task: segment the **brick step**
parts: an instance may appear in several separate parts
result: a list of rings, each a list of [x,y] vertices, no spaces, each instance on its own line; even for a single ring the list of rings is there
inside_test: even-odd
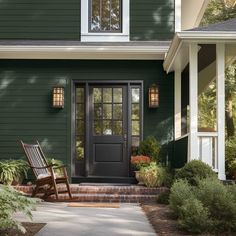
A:
[[[118,194],[120,195],[114,194],[73,194],[73,198],[71,199],[70,200],[68,194],[61,194],[60,193],[58,202],[114,202],[133,203],[138,203],[147,201],[151,201],[156,200],[157,195],[126,195]],[[47,201],[51,201],[55,202],[56,201],[55,196],[55,194],[47,199]]]
[[[70,186],[71,188],[72,194],[78,194],[76,193],[85,194],[107,194],[128,195],[156,195],[166,190],[167,189],[163,187],[159,188],[146,188],[148,187],[134,185],[130,186],[81,186],[76,184]],[[32,193],[33,187],[31,186],[15,186],[16,189],[25,193],[30,194]],[[60,191],[64,191],[66,186],[62,185],[64,186],[58,186],[58,190]]]

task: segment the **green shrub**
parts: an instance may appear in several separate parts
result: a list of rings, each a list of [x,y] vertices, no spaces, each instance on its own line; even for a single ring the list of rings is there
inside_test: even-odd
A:
[[[23,160],[1,160],[0,163],[0,183],[7,185],[10,185],[14,181],[18,182],[25,177],[27,177],[27,172],[29,168],[28,163]]]
[[[152,161],[156,161],[158,160],[158,156],[160,151],[160,146],[158,142],[155,137],[151,136],[150,136],[145,139],[146,140],[141,141],[138,149],[138,153],[142,155],[150,157]]]
[[[195,197],[193,191],[193,187],[185,180],[180,179],[180,180],[175,181],[170,190],[169,203],[170,208],[173,210],[174,214],[178,217],[180,216],[180,208],[184,205],[184,201],[188,199],[194,199]]]
[[[211,179],[200,180],[199,183],[196,194],[197,197],[203,204],[207,208],[209,212],[213,222],[213,226],[214,230],[221,232],[232,230],[236,230],[236,206],[235,195],[230,191],[228,187],[222,184],[218,179]]]
[[[226,173],[231,175],[232,178],[232,161],[233,163],[236,159],[236,137],[233,137],[231,138],[227,140],[226,139],[225,146],[225,156],[226,164],[225,162]]]
[[[63,165],[63,162],[60,160],[52,158],[47,158],[47,161],[48,165],[53,165],[54,167],[58,167]],[[61,169],[59,168],[55,168],[54,171],[56,174],[61,175],[63,174]]]
[[[206,231],[214,233],[222,233],[227,232],[236,231],[236,189],[235,185],[230,186],[226,186],[221,182],[215,178],[208,178],[199,180],[195,186],[190,185],[187,181],[181,179],[176,181],[171,188],[171,192],[169,200],[170,204],[170,207],[178,218],[180,226],[190,232],[195,233],[205,232]]]
[[[154,162],[151,162],[149,166],[143,167],[140,170],[140,176],[142,180],[143,183],[148,187],[158,187],[162,186],[165,178],[166,172],[165,174],[165,170],[163,167],[159,166]]]
[[[192,233],[201,233],[206,232],[210,227],[211,229],[211,221],[209,217],[209,213],[206,207],[204,207],[202,203],[198,199],[194,198],[190,198],[192,199],[188,199],[184,200],[183,205],[179,208],[179,212],[180,214],[178,222],[181,228],[182,228]]]
[[[13,213],[20,211],[21,212],[31,219],[32,219],[32,216],[31,212],[35,207],[38,200],[29,198],[24,196],[12,188],[7,186],[0,185],[0,235],[2,235],[6,234],[6,231],[10,229],[16,229],[24,233],[25,231],[24,227],[22,226],[20,222],[13,218]]]
[[[161,192],[158,196],[157,199],[157,203],[162,204],[168,205],[169,203],[170,190],[166,190],[168,191]]]
[[[178,179],[185,179],[192,185],[196,185],[199,179],[202,179],[210,177],[214,178],[215,177],[216,179],[216,175],[215,173],[210,166],[206,164],[201,161],[197,160],[194,160],[187,163],[187,164],[176,172],[175,178]]]

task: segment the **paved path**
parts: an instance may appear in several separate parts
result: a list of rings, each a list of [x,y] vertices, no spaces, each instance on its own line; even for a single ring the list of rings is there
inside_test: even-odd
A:
[[[125,236],[152,236],[156,235],[152,227],[149,223],[145,215],[139,206],[134,204],[121,204],[120,208],[106,208],[72,207],[67,207],[67,203],[41,203],[33,213],[34,222],[46,223],[48,224],[39,231],[35,236]],[[23,222],[27,220],[20,214],[16,214],[16,218]]]

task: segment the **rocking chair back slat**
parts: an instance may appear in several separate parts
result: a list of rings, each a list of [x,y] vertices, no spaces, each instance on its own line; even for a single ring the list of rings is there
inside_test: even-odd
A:
[[[29,164],[34,167],[46,167],[41,169],[33,168],[34,175],[35,173],[36,178],[40,175],[50,175],[49,170],[46,168],[47,164],[46,160],[43,153],[42,152],[39,144],[34,145],[28,144],[26,144],[21,141],[22,145],[27,157]]]

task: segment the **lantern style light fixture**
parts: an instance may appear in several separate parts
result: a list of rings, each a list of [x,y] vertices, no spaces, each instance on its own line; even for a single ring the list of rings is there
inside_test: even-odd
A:
[[[159,89],[157,85],[155,84],[154,84],[150,87],[149,88],[149,108],[155,108],[159,107]]]
[[[53,90],[53,108],[64,108],[64,87],[54,87]]]

